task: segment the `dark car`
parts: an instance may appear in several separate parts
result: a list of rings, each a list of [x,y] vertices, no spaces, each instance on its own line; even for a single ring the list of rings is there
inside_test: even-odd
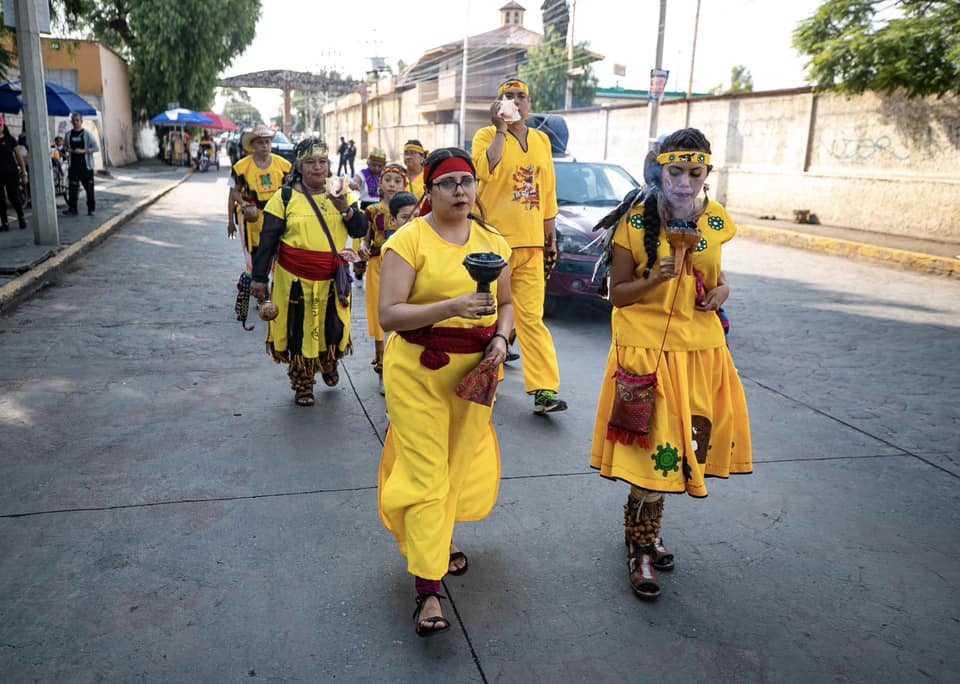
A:
[[[600,234],[592,230],[599,220],[619,203],[628,192],[640,185],[626,170],[617,164],[584,162],[568,157],[554,157],[559,212],[556,223],[559,255],[556,268],[547,284],[545,308],[548,313],[554,311],[561,300],[575,299],[584,301],[605,302],[598,294],[598,287],[592,283],[593,270],[600,253],[598,238]]]
[[[282,131],[277,131],[273,139],[272,153],[282,157],[292,164],[295,162],[295,145]]]

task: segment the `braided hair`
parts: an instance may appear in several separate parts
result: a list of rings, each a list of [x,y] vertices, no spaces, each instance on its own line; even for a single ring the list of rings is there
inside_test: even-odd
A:
[[[643,274],[644,279],[649,277],[650,271],[657,259],[657,244],[659,240],[661,225],[665,222],[667,209],[666,200],[662,191],[662,180],[658,174],[654,174],[657,178],[654,191],[647,193],[643,201],[644,246],[647,257],[647,261]],[[676,131],[668,136],[660,146],[660,153],[665,152],[683,150],[695,150],[710,153],[711,149],[710,142],[702,132],[694,128],[687,128]],[[712,169],[712,165],[707,165],[708,174]]]
[[[446,147],[432,151],[423,162],[424,171],[423,176],[425,194],[420,200],[421,209],[426,202],[429,194],[433,187],[432,169],[444,160],[452,158],[460,158],[467,162],[475,178],[476,176],[476,168],[469,154],[460,147]],[[484,208],[478,196],[475,201],[475,207],[479,212],[479,216],[472,211],[468,214],[468,218],[478,222],[484,229],[489,229]]]

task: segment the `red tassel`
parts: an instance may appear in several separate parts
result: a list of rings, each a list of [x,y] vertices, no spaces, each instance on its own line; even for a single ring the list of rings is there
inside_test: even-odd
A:
[[[437,370],[449,364],[450,358],[446,352],[426,348],[420,355],[421,364],[425,367],[432,370]]]
[[[651,439],[649,434],[642,434],[634,432],[612,425],[608,424],[606,439],[610,441],[628,446],[630,446],[636,443],[638,447],[645,449],[651,448]]]

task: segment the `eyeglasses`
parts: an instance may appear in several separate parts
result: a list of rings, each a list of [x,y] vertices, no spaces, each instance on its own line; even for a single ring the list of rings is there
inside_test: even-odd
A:
[[[469,175],[458,182],[452,179],[445,179],[434,183],[434,185],[446,192],[451,194],[455,193],[457,188],[461,188],[465,191],[472,189],[476,183],[476,179]]]

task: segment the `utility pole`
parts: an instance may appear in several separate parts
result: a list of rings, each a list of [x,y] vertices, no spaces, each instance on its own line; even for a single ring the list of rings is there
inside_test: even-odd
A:
[[[23,105],[23,119],[27,127],[28,144],[35,162],[29,179],[32,207],[32,215],[35,244],[59,246],[58,221],[53,183],[49,160],[50,148],[47,115],[47,104],[36,0],[15,0],[16,29]]]
[[[660,0],[660,10],[658,28],[658,34],[656,52],[656,68],[658,71],[662,70],[663,49],[665,28],[666,8],[667,0]],[[657,126],[659,103],[659,98],[655,98],[650,102],[649,123],[648,149],[653,149],[657,136]]]
[[[470,2],[467,0],[465,12],[465,19],[466,23],[462,48],[463,57],[461,75],[460,101],[459,122],[459,146],[465,149],[466,139],[466,105],[468,60],[469,14]]]
[[[573,98],[574,78],[573,74],[574,68],[574,32],[576,5],[576,0],[571,0],[571,10],[569,26],[568,59],[564,110],[570,110],[573,106]]]
[[[695,58],[697,41],[701,0],[697,0],[693,38],[691,54],[691,61],[689,79],[686,95],[688,99],[692,97]]]

